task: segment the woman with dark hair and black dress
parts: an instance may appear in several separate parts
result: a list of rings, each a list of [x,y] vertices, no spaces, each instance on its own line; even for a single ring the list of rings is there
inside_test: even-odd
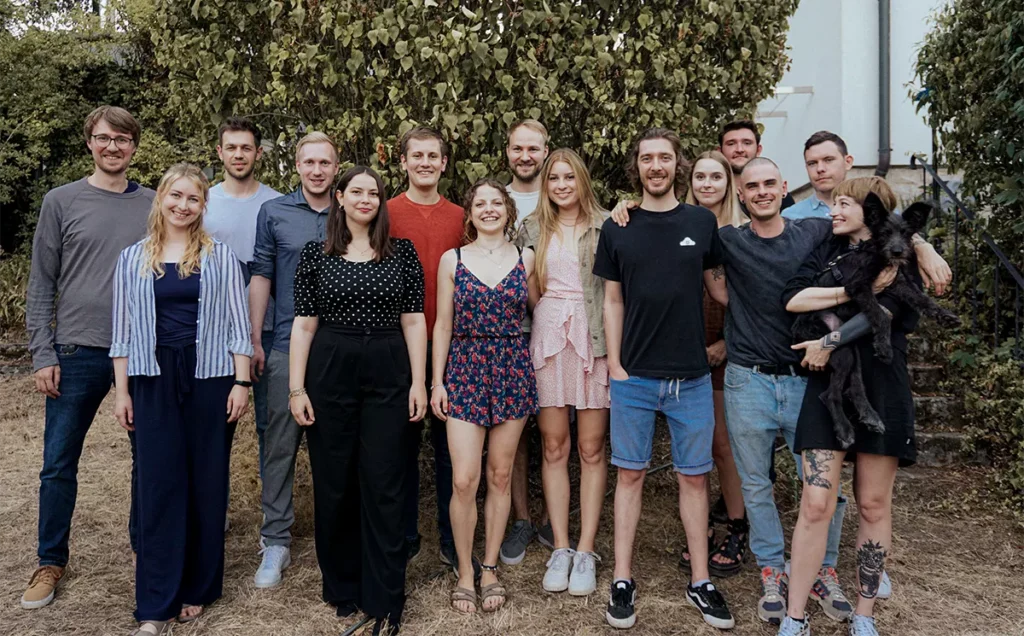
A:
[[[819,397],[828,387],[830,375],[826,368],[830,352],[817,340],[793,346],[807,351],[804,363],[812,369],[797,426],[794,452],[802,453],[804,483],[799,514],[792,538],[792,565],[789,581],[788,614],[780,629],[779,635],[804,636],[811,634],[804,609],[824,556],[828,529],[836,505],[843,460],[855,462],[854,489],[859,516],[857,539],[858,585],[859,594],[850,626],[850,636],[879,636],[874,624],[873,610],[887,554],[891,546],[893,488],[897,467],[912,465],[916,459],[913,403],[907,366],[907,334],[914,330],[920,315],[885,290],[895,278],[896,269],[889,268],[876,279],[874,289],[882,306],[892,313],[891,336],[893,359],[888,365],[876,358],[871,337],[863,337],[847,346],[856,347],[861,363],[861,374],[869,402],[885,424],[885,433],[872,432],[847,408],[855,430],[855,442],[845,450],[835,435],[832,416]],[[850,302],[850,297],[829,271],[829,264],[873,237],[864,220],[863,202],[872,192],[889,211],[896,206],[896,196],[879,176],[847,180],[835,188],[832,212],[834,238],[813,251],[783,292],[788,311],[800,313],[826,309]],[[903,270],[920,284],[916,266],[907,266]]]
[[[349,616],[359,608],[377,620],[372,634],[396,634],[404,609],[406,554],[402,513],[407,474],[403,439],[416,429],[408,424],[423,418],[428,404],[425,385],[426,337],[423,270],[411,240],[390,238],[384,184],[372,169],[356,165],[341,177],[328,219],[326,242],[309,242],[302,251],[295,281],[295,313],[290,352],[290,408],[298,424],[306,427],[314,492],[316,553],[323,578],[323,599],[337,608],[338,616]]]

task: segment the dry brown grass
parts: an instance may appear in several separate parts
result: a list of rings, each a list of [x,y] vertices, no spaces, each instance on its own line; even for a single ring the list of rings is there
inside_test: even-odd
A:
[[[80,488],[72,535],[72,561],[53,605],[33,612],[21,610],[17,602],[35,563],[38,478],[43,434],[42,398],[34,393],[29,377],[0,378],[0,569],[0,634],[26,636],[126,634],[133,626],[133,580],[127,532],[129,453],[126,435],[113,421],[110,400],[105,403],[88,438],[80,467]],[[894,599],[880,604],[879,624],[883,634],[907,636],[1024,634],[1024,560],[1021,534],[1006,518],[974,503],[960,504],[981,481],[977,471],[916,469],[902,472],[897,485],[894,557],[888,566],[895,583]],[[260,514],[254,430],[250,418],[239,429],[234,451],[232,495],[224,596],[197,623],[175,627],[175,636],[203,634],[307,636],[339,634],[346,626],[319,600],[320,580],[312,543],[312,498],[304,452],[296,492],[297,517],[292,564],[281,587],[264,592],[254,589],[251,578],[259,562],[257,541]],[[447,596],[454,577],[439,574],[429,465],[424,464],[421,528],[424,533],[423,553],[410,569],[405,630],[410,636],[506,634],[524,636],[612,634],[602,618],[611,567],[611,503],[607,505],[597,550],[607,558],[599,574],[599,591],[587,600],[543,593],[540,588],[547,551],[534,546],[522,565],[504,568],[501,576],[514,596],[507,608],[492,616],[462,617],[447,609]],[[713,634],[679,593],[684,580],[676,566],[681,532],[676,507],[676,486],[670,473],[660,473],[649,480],[638,542],[635,572],[639,581],[638,623],[632,634]],[[737,618],[736,635],[768,635],[776,632],[756,619],[757,573],[751,565],[739,576],[720,582]],[[855,526],[855,506],[849,506],[840,571],[847,590],[853,590],[851,543]],[[816,636],[838,636],[847,632],[815,611],[812,621]],[[792,488],[787,485],[780,496],[787,528],[795,519]]]

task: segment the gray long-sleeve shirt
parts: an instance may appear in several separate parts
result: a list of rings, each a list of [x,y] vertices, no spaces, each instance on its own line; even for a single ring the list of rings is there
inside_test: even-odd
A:
[[[313,210],[307,202],[300,188],[293,192],[266,202],[262,205],[258,216],[254,256],[249,268],[251,276],[261,276],[271,280],[274,294],[274,335],[273,350],[289,353],[291,329],[294,318],[294,287],[295,275],[302,249],[309,241],[325,239],[327,214],[330,208],[320,211]]]
[[[126,193],[114,193],[90,185],[86,178],[51,190],[45,195],[34,238],[29,282],[27,292],[26,323],[30,338],[29,346],[35,370],[59,363],[53,347],[54,343],[110,348],[112,335],[112,287],[114,271],[120,252],[145,236],[147,219],[155,193],[146,187]]]

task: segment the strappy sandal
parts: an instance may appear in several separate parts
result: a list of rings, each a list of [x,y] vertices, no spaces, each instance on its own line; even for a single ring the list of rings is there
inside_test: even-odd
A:
[[[685,545],[679,561],[679,567],[686,573],[690,573],[691,568],[689,547]],[[708,551],[709,555],[714,551],[715,545],[714,541],[715,537],[713,526],[709,525],[708,530]]]
[[[709,570],[712,575],[722,578],[726,578],[737,574],[742,567],[746,552],[749,533],[749,521],[745,517],[740,519],[730,519],[728,523],[728,533],[722,543],[709,556]],[[715,555],[720,555],[729,561],[725,563],[717,562],[713,559]]]
[[[205,610],[205,607],[201,605],[192,605],[184,604],[177,618],[178,622],[183,624],[195,621],[202,616]],[[191,616],[184,616],[183,613],[187,608],[199,607],[199,612]]]
[[[129,636],[163,636],[171,632],[172,621],[144,621],[139,624],[139,627],[130,632]]]
[[[477,601],[477,596],[475,591],[460,587],[457,587],[450,591],[450,602],[452,609],[462,614],[475,614],[478,608]],[[471,604],[473,610],[462,610],[455,604],[459,602],[467,602]]]
[[[507,600],[507,592],[505,587],[499,582],[482,587],[480,591],[480,606],[484,612],[492,613],[502,608]],[[497,565],[491,566],[481,564],[482,571],[497,573]],[[498,598],[502,601],[493,607],[487,608],[486,601],[491,598]]]

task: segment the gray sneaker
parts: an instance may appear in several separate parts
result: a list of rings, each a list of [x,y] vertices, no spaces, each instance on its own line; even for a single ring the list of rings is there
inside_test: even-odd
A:
[[[515,565],[521,563],[525,557],[526,549],[529,543],[534,539],[536,532],[531,522],[527,520],[518,520],[513,524],[509,533],[502,544],[500,551],[500,560],[507,565]]]
[[[803,622],[795,620],[787,615],[783,621],[776,636],[811,636],[811,632],[809,622],[806,618]]]
[[[777,568],[766,566],[761,570],[761,594],[758,604],[757,612],[760,619],[774,625],[780,625],[787,612],[786,598],[787,594],[786,585],[786,574]]]
[[[596,563],[602,559],[594,552],[575,552],[569,583],[569,594],[573,596],[587,596],[596,590]]]
[[[543,579],[543,589],[548,592],[561,592],[566,590],[569,586],[569,578],[573,563],[573,550],[566,548],[554,550],[551,556],[547,562],[547,569]]]
[[[853,614],[849,624],[849,636],[880,636],[876,628],[874,618]]]
[[[836,571],[831,567],[822,567],[819,572],[819,576],[815,581],[809,594],[810,598],[818,602],[823,611],[830,619],[841,622],[848,620],[853,612],[853,607],[846,597],[840,585]]]

